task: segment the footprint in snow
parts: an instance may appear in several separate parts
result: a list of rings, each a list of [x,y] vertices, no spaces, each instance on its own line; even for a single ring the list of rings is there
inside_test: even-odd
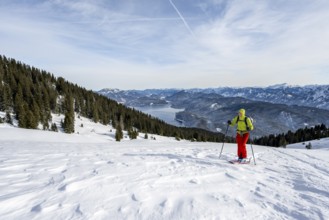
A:
[[[225,173],[225,176],[232,179],[236,179],[237,178],[228,173]]]
[[[59,190],[57,191],[65,191],[66,189],[67,184],[66,186],[66,184],[61,187],[57,189]]]
[[[194,184],[200,184],[200,181],[196,179],[191,179],[189,182],[189,183]]]
[[[93,168],[92,175],[97,175],[98,173],[99,172],[95,169],[94,170]]]
[[[244,205],[240,200],[236,199],[235,198],[235,202],[242,208],[244,207]]]
[[[167,200],[163,200],[165,201],[162,201],[159,205],[164,208],[166,206],[167,202]]]
[[[131,198],[132,200],[137,202],[138,200],[135,195],[136,194],[132,194]]]
[[[31,212],[41,212],[42,210],[41,204],[43,203],[41,203],[37,205],[33,207],[32,206]]]
[[[82,211],[80,209],[80,204],[78,204],[77,208],[76,206],[75,212],[79,215],[83,215]]]

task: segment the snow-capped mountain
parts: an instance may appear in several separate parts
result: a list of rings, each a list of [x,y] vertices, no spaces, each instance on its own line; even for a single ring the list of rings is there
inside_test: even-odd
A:
[[[168,103],[165,99],[173,94],[182,90],[178,89],[158,89],[136,90],[127,90],[111,89],[107,88],[109,89],[103,89],[99,91],[98,92],[98,93],[125,105],[127,106],[136,107],[140,107],[154,105],[163,105]]]
[[[196,88],[192,89],[185,89],[184,91],[192,93],[203,93],[207,94],[214,93],[227,97],[241,97],[256,101],[261,101],[279,104],[293,105],[306,106],[320,108],[329,110],[329,85],[317,85],[299,86],[295,86],[284,84],[280,84],[267,87],[244,87],[240,88],[226,87],[199,89]],[[97,92],[104,95],[119,102],[126,104],[131,102],[135,99],[143,97],[149,97],[153,95],[154,98],[161,98],[169,96],[183,90],[181,89],[158,89],[136,90],[103,89]],[[145,101],[143,105],[148,104]]]
[[[294,131],[300,128],[317,125],[323,123],[329,126],[329,112],[328,110],[302,106],[293,106],[282,104],[276,104],[267,102],[255,101],[239,97],[226,97],[213,93],[205,95],[204,93],[191,93],[182,91],[167,98],[175,108],[184,108],[184,111],[176,113],[176,119],[184,122],[185,126],[192,127],[198,127],[213,131],[220,129],[225,131],[227,120],[230,120],[237,115],[237,111],[241,108],[246,109],[248,115],[254,119],[255,130],[253,131],[253,135],[258,136],[285,133],[290,130]]]
[[[226,97],[241,97],[256,101],[261,101],[280,104],[306,106],[320,108],[329,110],[329,85],[319,85],[297,86],[293,86],[285,84],[276,85],[267,87],[254,87],[236,88],[224,87],[211,89],[197,90],[191,90],[194,91],[208,93],[214,93],[222,95]]]
[[[329,126],[329,85],[293,86],[283,84],[263,88],[259,87],[233,88],[225,87],[219,88],[197,89],[190,89],[184,90],[174,89],[132,90],[124,91],[104,89],[98,92],[131,107],[137,107],[170,105],[176,109],[184,109],[176,114],[176,120],[188,127],[198,127],[213,131],[225,130],[226,121],[234,116],[239,108],[245,108],[248,114],[254,118],[257,125],[254,134],[257,136],[282,133],[292,130],[293,131],[306,126],[312,126],[323,123]]]

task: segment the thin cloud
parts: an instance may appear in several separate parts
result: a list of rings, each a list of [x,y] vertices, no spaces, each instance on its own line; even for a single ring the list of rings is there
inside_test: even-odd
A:
[[[58,0],[22,2],[22,1],[5,1],[0,2],[0,28],[1,54],[15,58],[65,77],[86,87],[96,89],[107,87],[129,88],[170,87],[188,88],[192,87],[237,86],[252,85],[261,86],[283,82],[295,84],[328,83],[329,41],[329,26],[328,1],[269,1],[217,0],[186,2],[179,0],[172,1],[148,0],[135,1],[131,0],[123,1],[92,1],[86,0],[70,1]],[[133,76],[135,80],[127,80]],[[280,73],[284,78],[277,77]],[[301,72],[303,77],[298,77]]]

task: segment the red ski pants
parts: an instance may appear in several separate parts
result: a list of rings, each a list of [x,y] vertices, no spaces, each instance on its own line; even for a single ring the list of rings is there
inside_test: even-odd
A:
[[[238,132],[236,138],[237,146],[238,144],[237,154],[239,158],[247,158],[247,152],[246,145],[249,137],[249,133],[241,134],[241,136]]]

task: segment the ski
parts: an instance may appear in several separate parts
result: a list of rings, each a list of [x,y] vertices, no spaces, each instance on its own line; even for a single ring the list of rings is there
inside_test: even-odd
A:
[[[236,160],[229,160],[228,162],[232,164],[250,164],[250,159],[248,160],[242,161],[242,162],[238,160],[234,159]]]

